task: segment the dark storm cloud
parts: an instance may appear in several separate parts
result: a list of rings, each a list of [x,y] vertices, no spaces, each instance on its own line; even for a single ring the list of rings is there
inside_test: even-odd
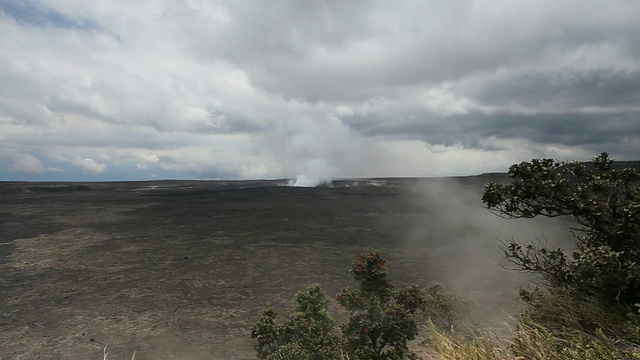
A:
[[[631,112],[593,113],[539,113],[533,114],[472,112],[467,114],[444,117],[436,117],[428,113],[416,113],[404,118],[397,118],[392,122],[386,122],[381,119],[364,118],[356,116],[343,119],[349,124],[369,136],[389,136],[399,138],[410,138],[434,144],[449,146],[460,144],[466,147],[487,150],[497,149],[485,140],[492,137],[502,139],[521,139],[540,144],[556,144],[568,146],[580,146],[602,151],[609,149],[630,157],[638,157],[637,148],[625,148],[623,142],[640,138],[640,110]]]
[[[640,111],[629,113],[620,112],[605,114],[566,113],[558,114],[542,113],[529,115],[517,114],[494,114],[490,116],[477,116],[469,115],[465,120],[461,132],[468,135],[476,134],[480,137],[494,136],[501,138],[521,138],[542,144],[560,144],[570,146],[595,146],[615,143],[618,139],[631,138],[637,138],[640,134],[640,122],[637,121]]]
[[[497,105],[501,106],[518,105],[529,107],[542,106],[552,106],[560,109],[570,107],[584,106],[599,107],[640,106],[640,71],[625,71],[605,68],[585,71],[574,71],[568,70],[564,72],[555,71],[531,74],[518,74],[505,79],[486,82],[476,93],[470,92],[471,96],[484,105]]]

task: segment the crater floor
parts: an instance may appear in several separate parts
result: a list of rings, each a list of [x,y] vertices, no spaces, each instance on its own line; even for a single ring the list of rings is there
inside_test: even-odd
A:
[[[445,191],[436,180],[387,179],[334,182],[334,187],[300,188],[281,186],[282,181],[167,181],[124,183],[0,183],[0,359],[101,359],[105,345],[111,359],[122,359],[136,351],[136,359],[254,359],[250,330],[264,308],[272,307],[284,317],[292,311],[292,295],[312,283],[321,283],[330,296],[352,282],[348,270],[356,255],[377,248],[389,262],[390,276],[401,284],[440,281],[478,299],[489,298],[511,299],[517,291],[515,287],[499,292],[485,290],[504,282],[505,272],[498,266],[500,259],[495,233],[485,237],[483,225],[464,216],[496,218],[479,205],[480,188],[485,178],[446,179],[462,191]],[[338,319],[346,315],[332,304],[332,312]],[[486,249],[497,256],[477,256]],[[459,192],[473,194],[461,198]]]

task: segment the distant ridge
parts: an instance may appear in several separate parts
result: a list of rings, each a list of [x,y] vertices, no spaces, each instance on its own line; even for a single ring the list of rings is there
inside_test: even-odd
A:
[[[287,183],[287,178],[277,180],[164,180],[130,181],[78,182],[70,181],[56,182],[4,181],[0,181],[0,195],[24,195],[36,193],[54,193],[100,191],[149,191],[160,187],[165,189],[180,190],[196,188],[219,189],[229,187],[236,189],[243,188],[278,186]],[[481,186],[488,182],[505,183],[509,181],[508,172],[488,172],[477,175],[448,176],[432,177],[385,177],[342,179],[336,179],[332,182],[338,186],[348,186],[353,183],[364,182],[380,182],[391,185],[408,184],[416,182],[424,182],[450,180],[464,184]],[[626,167],[632,167],[640,172],[640,161],[615,161],[613,166],[617,168]],[[587,165],[594,164],[591,162],[583,162]]]
[[[489,181],[496,181],[494,182],[504,181],[508,180],[508,172],[489,172],[487,173],[483,173],[479,175],[465,176],[465,178],[473,178],[486,179]],[[620,168],[629,167],[634,168],[638,171],[640,171],[640,160],[636,161],[615,161],[613,164],[615,168]],[[581,162],[588,166],[593,166],[592,160],[587,162]]]
[[[614,166],[619,167],[632,167],[640,171],[640,160],[636,161],[616,161],[614,162]]]
[[[620,168],[629,167],[634,168],[639,171],[640,171],[640,161],[614,161],[613,166],[615,168]],[[581,162],[588,167],[594,166],[592,161],[587,161],[589,162]]]
[[[618,161],[616,160],[613,164],[615,168],[630,167],[634,168],[640,172],[640,160],[634,161]],[[464,176],[467,177],[495,177],[506,176],[509,172],[489,172],[478,175]],[[593,164],[593,161],[581,162],[588,166]]]

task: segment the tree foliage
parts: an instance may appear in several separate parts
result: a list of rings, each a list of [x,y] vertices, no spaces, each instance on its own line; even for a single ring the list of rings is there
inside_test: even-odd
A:
[[[511,166],[508,172],[510,183],[505,185],[492,182],[485,185],[482,200],[491,209],[500,215],[508,218],[567,217],[574,223],[575,247],[570,255],[561,249],[550,249],[541,244],[522,244],[512,241],[506,243],[505,251],[508,258],[520,269],[538,274],[550,285],[595,296],[606,301],[617,301],[630,305],[640,302],[640,175],[636,169],[629,167],[618,167],[605,152],[594,158],[592,163],[568,162],[557,163],[551,159],[536,159]]]
[[[330,299],[318,284],[312,284],[304,291],[298,292],[295,296],[296,308],[287,323],[280,325],[275,324],[276,313],[270,309],[265,310],[257,323],[253,327],[252,336],[255,340],[255,347],[259,358],[269,360],[273,359],[284,360],[331,360],[340,358],[340,338],[334,328],[334,320],[327,312]]]
[[[350,313],[349,322],[340,326],[341,332],[335,331],[334,322],[328,312],[329,299],[318,284],[311,285],[307,290],[296,294],[296,309],[287,323],[280,325],[275,324],[276,313],[269,309],[264,311],[261,318],[253,327],[252,336],[255,340],[255,348],[260,359],[300,359],[319,360],[347,358],[353,360],[397,360],[414,358],[414,354],[409,350],[408,343],[418,335],[417,313],[421,311],[427,315],[432,316],[435,323],[450,327],[458,307],[458,302],[450,295],[446,293],[441,284],[431,283],[426,289],[426,294],[416,285],[396,290],[388,276],[388,270],[383,259],[376,250],[359,256],[352,264],[351,271],[357,286],[343,288],[336,296],[336,301]]]
[[[352,265],[351,272],[358,284],[356,288],[348,287],[339,292],[336,298],[341,305],[350,312],[351,316],[349,322],[341,327],[347,343],[347,350],[353,359],[371,360],[386,359],[406,359],[412,356],[407,346],[408,342],[416,337],[418,330],[415,314],[426,305],[426,300],[417,286],[413,286],[396,291],[387,276],[387,268],[379,253],[374,251],[360,256]]]

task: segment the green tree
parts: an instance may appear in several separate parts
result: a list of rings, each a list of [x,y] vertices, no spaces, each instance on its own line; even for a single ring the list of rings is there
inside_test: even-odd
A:
[[[417,312],[421,311],[442,326],[450,327],[459,308],[457,299],[446,293],[439,283],[430,283],[425,294],[416,285],[396,290],[388,277],[385,262],[376,250],[359,256],[352,264],[351,273],[358,285],[354,288],[350,287],[343,288],[336,296],[336,301],[350,312],[350,320],[341,326],[341,335],[335,331],[333,320],[327,311],[329,300],[320,286],[316,284],[309,286],[307,290],[296,294],[296,310],[291,316],[289,322],[279,325],[275,323],[276,313],[270,309],[264,311],[261,318],[254,326],[252,332],[258,357],[269,360],[274,359],[283,360],[296,359],[323,360],[327,359],[378,360],[384,359],[394,360],[411,359],[415,357],[408,347],[408,342],[414,339],[418,333]]]
[[[257,323],[253,327],[252,336],[255,340],[255,347],[259,358],[269,360],[273,359],[284,360],[332,360],[340,358],[341,340],[334,327],[334,321],[327,311],[330,299],[318,284],[312,284],[304,291],[298,292],[295,296],[296,308],[287,323],[280,325],[275,324],[276,313],[270,309],[265,310]]]
[[[482,199],[485,204],[501,216],[510,218],[557,217],[567,217],[573,224],[575,247],[571,254],[559,249],[550,249],[541,244],[521,244],[513,240],[506,242],[504,249],[507,257],[519,269],[537,274],[549,285],[596,297],[607,302],[620,302],[627,305],[640,304],[640,175],[636,169],[629,167],[618,167],[605,152],[594,158],[592,163],[568,162],[557,163],[551,159],[536,159],[511,166],[508,173],[510,182],[505,185],[492,182],[485,185]]]
[[[407,359],[415,357],[408,347],[408,341],[413,340],[418,332],[416,317],[416,312],[424,308],[426,300],[418,287],[413,286],[395,291],[393,286],[387,275],[387,268],[378,251],[373,251],[362,255],[352,264],[351,273],[359,284],[356,288],[347,287],[341,290],[336,297],[339,303],[351,313],[350,321],[341,327],[346,340],[347,352],[352,360]]]

